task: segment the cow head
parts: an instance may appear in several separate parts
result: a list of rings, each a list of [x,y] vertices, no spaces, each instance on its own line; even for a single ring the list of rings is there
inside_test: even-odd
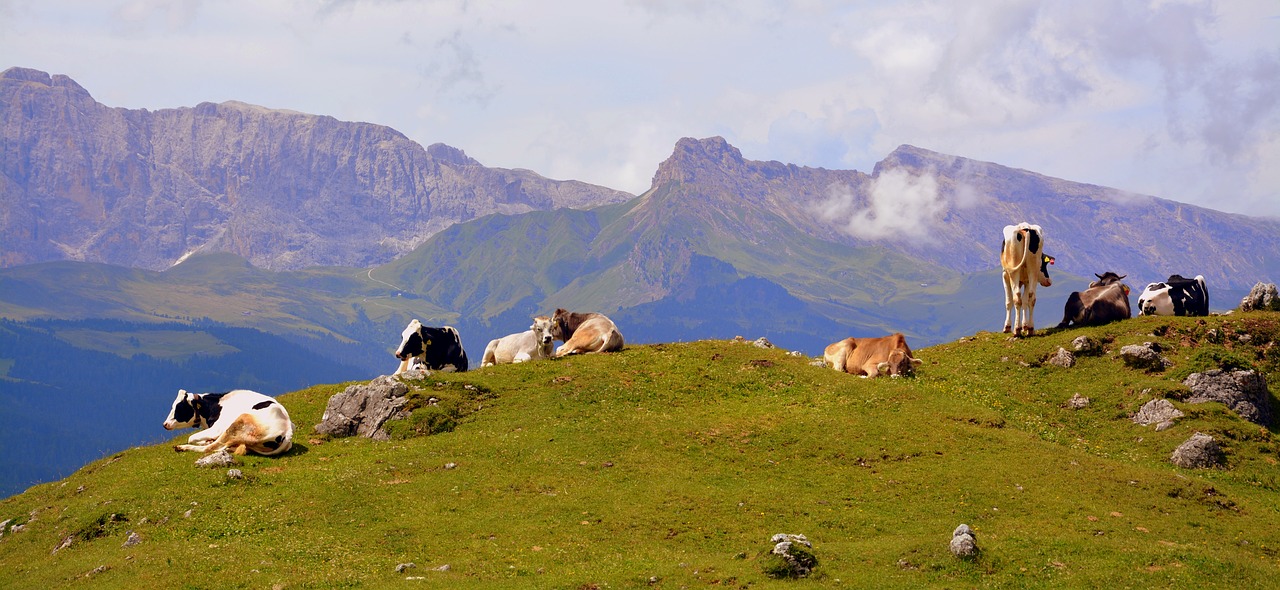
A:
[[[397,349],[395,353],[396,358],[403,360],[422,354],[430,344],[430,342],[424,342],[422,331],[422,325],[417,319],[413,319],[408,325],[402,333],[402,341]]]
[[[535,342],[542,347],[549,347],[554,343],[553,324],[552,319],[545,316],[538,316],[533,318],[533,323],[529,329],[534,332]]]
[[[1095,287],[1108,285],[1119,282],[1124,279],[1127,275],[1118,275],[1110,270],[1100,275],[1096,273],[1095,274],[1098,280],[1090,283],[1089,287]],[[1125,289],[1127,295],[1127,286]]]
[[[1040,276],[1039,281],[1042,287],[1049,287],[1053,284],[1048,273],[1047,266],[1055,264],[1057,258],[1043,253],[1040,256]]]
[[[916,366],[923,363],[921,360],[911,357],[908,351],[898,348],[889,353],[888,362],[882,362],[877,365],[877,372],[880,374],[887,374],[892,377],[909,376],[913,373]]]
[[[551,334],[555,340],[566,341],[572,336],[575,327],[569,325],[570,312],[562,308],[557,308],[551,319]]]
[[[200,420],[199,406],[200,402],[200,396],[180,389],[175,400],[172,405],[171,410],[163,425],[166,430],[171,430],[195,426]]]

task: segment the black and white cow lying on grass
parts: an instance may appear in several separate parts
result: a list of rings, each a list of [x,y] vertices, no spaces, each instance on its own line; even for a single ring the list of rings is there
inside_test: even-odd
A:
[[[190,427],[205,428],[190,436],[187,444],[174,446],[175,451],[214,452],[225,448],[237,455],[244,455],[248,451],[267,456],[282,454],[292,447],[293,425],[284,406],[272,398],[257,392],[242,389],[228,392],[196,394],[180,389],[163,427],[168,430]]]
[[[1138,298],[1139,315],[1192,316],[1208,316],[1209,308],[1207,287],[1203,276],[1198,275],[1193,279],[1187,279],[1175,274],[1162,283],[1150,283]]]
[[[423,326],[418,319],[413,319],[402,333],[402,340],[394,355],[402,361],[394,375],[398,375],[410,369],[415,360],[432,370],[440,370],[447,366],[451,366],[458,372],[468,371],[468,360],[457,330],[451,326],[437,327]]]

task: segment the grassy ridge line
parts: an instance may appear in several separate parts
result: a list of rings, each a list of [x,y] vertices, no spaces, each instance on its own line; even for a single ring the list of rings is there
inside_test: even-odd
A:
[[[1212,326],[1242,330],[1241,319],[1145,319],[1015,341],[994,333],[917,352],[927,363],[915,380],[861,380],[807,365],[808,360],[740,344],[703,342],[632,347],[621,353],[431,376],[421,394],[439,391],[435,383],[469,383],[492,394],[451,433],[384,443],[349,439],[325,441],[311,433],[328,399],[341,385],[317,387],[283,396],[298,427],[298,448],[282,459],[246,458],[244,480],[229,480],[223,470],[199,470],[164,446],[136,448],[90,465],[70,477],[0,502],[0,519],[34,517],[25,531],[0,538],[0,587],[359,587],[382,587],[416,575],[425,587],[577,588],[709,585],[783,587],[762,577],[755,557],[774,532],[805,533],[821,562],[815,582],[824,587],[1018,586],[1265,587],[1279,568],[1280,519],[1273,433],[1241,421],[1218,406],[1179,406],[1191,416],[1162,433],[1132,425],[1126,416],[1156,393],[1177,388],[1168,378],[1127,370],[1114,355],[1084,358],[1071,370],[1039,365],[1044,356],[1083,333],[1108,341],[1113,351],[1130,341],[1165,340],[1178,371],[1212,348],[1192,338]],[[1196,430],[1214,433],[1229,447],[1230,470],[1185,471],[1167,464],[1169,451]],[[950,530],[963,521],[975,528],[983,555],[975,562],[958,562],[945,551]],[[1094,400],[1081,411],[1061,407],[1076,392]],[[121,547],[128,529],[144,537],[135,547]],[[68,534],[78,538],[68,548],[49,553]],[[418,566],[398,575],[394,565],[408,561]]]

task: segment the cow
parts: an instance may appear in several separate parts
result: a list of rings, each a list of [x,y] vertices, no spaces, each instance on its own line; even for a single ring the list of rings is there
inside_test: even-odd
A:
[[[554,338],[552,334],[552,320],[546,316],[535,316],[529,330],[509,335],[490,341],[483,354],[481,368],[497,364],[518,363],[532,360],[549,359],[553,356]]]
[[[413,319],[402,332],[402,340],[394,355],[402,361],[393,375],[398,375],[408,370],[415,360],[433,370],[440,370],[451,365],[457,372],[465,372],[468,368],[468,360],[457,330],[451,326],[437,327],[423,326],[418,319]]]
[[[1176,274],[1170,276],[1164,283],[1149,283],[1138,299],[1139,315],[1207,316],[1209,312],[1207,287],[1203,276],[1198,275],[1193,279],[1188,279]]]
[[[570,312],[559,307],[552,316],[552,334],[554,338],[565,343],[556,349],[555,357],[584,353],[611,352],[622,350],[624,344],[623,337],[612,320],[602,314],[593,312],[587,313]]]
[[[911,374],[922,361],[914,357],[902,333],[896,333],[891,335],[877,338],[857,338],[851,337],[828,345],[824,351],[824,359],[831,368],[837,371],[868,377],[874,377],[886,373],[893,377]]]
[[[1054,262],[1054,258],[1044,253],[1044,235],[1040,226],[1023,222],[1016,225],[1004,226],[1001,250],[1001,262],[1004,287],[1006,314],[1004,332],[1030,336],[1034,333],[1033,312],[1036,300],[1036,283],[1048,288],[1052,283],[1046,267]]]
[[[1100,325],[1131,317],[1129,298],[1130,288],[1121,281],[1127,276],[1108,271],[1101,275],[1095,274],[1098,280],[1090,283],[1089,287],[1083,292],[1072,292],[1064,307],[1064,318],[1057,328],[1065,328],[1072,325],[1079,326]]]
[[[191,427],[205,428],[188,438],[188,444],[176,445],[174,451],[214,452],[225,448],[237,455],[243,455],[250,451],[267,457],[287,452],[292,446],[293,425],[284,406],[274,399],[257,392],[243,389],[220,393],[190,393],[180,388],[163,427],[167,430]]]

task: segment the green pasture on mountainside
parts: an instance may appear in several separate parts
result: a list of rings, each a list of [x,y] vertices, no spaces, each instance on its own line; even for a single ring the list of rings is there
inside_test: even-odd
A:
[[[387,442],[322,437],[313,433],[329,398],[347,384],[319,386],[281,396],[297,427],[294,450],[281,458],[242,457],[243,480],[229,478],[226,469],[196,469],[193,454],[175,454],[168,444],[127,450],[0,502],[0,518],[25,527],[0,537],[0,588],[204,588],[459,587],[525,588],[862,587],[1264,587],[1280,574],[1280,445],[1275,431],[1243,421],[1219,404],[1190,405],[1179,401],[1182,376],[1217,366],[1249,366],[1270,374],[1274,384],[1280,364],[1280,314],[1259,312],[1206,318],[1138,318],[1098,328],[1043,332],[1025,340],[988,332],[915,352],[924,362],[914,378],[865,380],[810,365],[811,359],[741,343],[711,341],[633,346],[619,353],[495,367],[412,382],[414,412]],[[762,573],[760,556],[775,533],[805,534],[820,564],[806,581],[773,581]],[[1169,464],[1170,452],[1196,431],[1212,434],[1226,450],[1226,466],[1188,471]],[[1126,368],[1117,354],[1121,346],[1148,341],[1164,343],[1173,366],[1160,374]],[[1129,416],[1152,397],[1168,397],[1188,415],[1163,432],[1133,424]],[[1105,342],[1106,352],[1064,370],[1043,360],[1081,334]],[[972,561],[957,560],[946,549],[953,529],[963,522],[974,528],[981,553]],[[1078,411],[1065,405],[1077,393],[1092,402]],[[130,530],[142,541],[125,547]]]

